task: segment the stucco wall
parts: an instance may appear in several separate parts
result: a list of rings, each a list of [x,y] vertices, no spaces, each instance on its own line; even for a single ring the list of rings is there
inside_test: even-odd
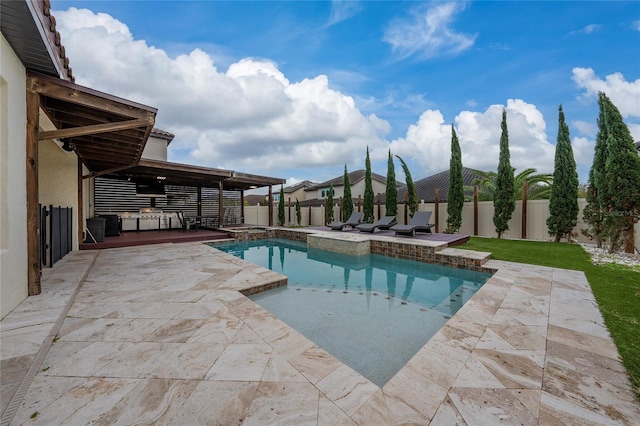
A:
[[[167,139],[157,138],[152,136],[148,138],[146,144],[142,154],[142,158],[163,161],[167,161]]]
[[[351,183],[351,193],[353,198],[357,198],[359,194],[364,199],[365,185],[365,181],[363,179],[355,183]],[[329,188],[320,188],[316,191],[307,192],[307,199],[311,199],[315,198],[322,199],[327,197],[326,193]],[[376,180],[372,180],[372,185],[374,194],[377,198],[377,193],[384,194],[386,190],[386,185]],[[334,187],[334,200],[337,200],[344,195],[344,187],[342,185]],[[325,192],[324,197],[322,193],[323,189]]]
[[[4,36],[0,35],[0,196],[0,318],[4,318],[10,311],[27,297],[27,263],[26,158],[25,142],[26,138],[26,71],[10,47]]]
[[[62,150],[54,141],[41,141],[38,146],[39,152],[39,192],[40,196],[39,201],[43,206],[53,205],[55,207],[73,207],[73,220],[72,233],[73,251],[78,249],[77,233],[78,193],[77,170],[77,157],[75,153]]]

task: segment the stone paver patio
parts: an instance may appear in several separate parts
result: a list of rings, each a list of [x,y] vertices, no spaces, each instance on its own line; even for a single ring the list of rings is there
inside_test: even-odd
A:
[[[498,271],[388,383],[381,389],[241,294],[240,290],[280,284],[284,277],[199,243],[182,243],[71,253],[53,268],[45,270],[42,295],[28,298],[0,323],[2,424],[175,424],[267,424],[372,425],[395,424],[477,425],[500,424],[638,424],[640,409],[586,279],[582,272],[488,260],[486,266]]]

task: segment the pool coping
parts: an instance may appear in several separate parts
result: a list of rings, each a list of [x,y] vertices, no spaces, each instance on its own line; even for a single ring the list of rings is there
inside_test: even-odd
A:
[[[630,423],[640,414],[630,386],[583,272],[489,260],[482,264],[496,272],[423,348],[383,388],[378,388],[244,296],[232,296],[227,290],[243,292],[255,287],[281,284],[283,276],[213,249],[202,252],[201,243],[184,243],[179,245],[164,244],[162,256],[174,253],[176,257],[190,247],[204,259],[236,265],[243,278],[211,290],[211,296],[220,296],[223,303],[317,390],[325,406],[330,401],[332,417],[345,423],[368,424],[391,424],[412,423],[423,424],[476,423],[481,419],[510,423],[543,424],[557,422]],[[71,287],[83,271],[92,272],[86,257],[73,254],[52,271],[49,278],[55,280],[66,279]],[[20,319],[10,327],[14,314],[38,313],[37,305],[39,298],[28,298],[26,310],[18,309],[2,321],[2,343],[11,345],[12,331],[20,327]],[[249,419],[268,419],[274,414],[257,412],[260,404],[256,395],[245,411]],[[136,261],[125,257],[128,250],[112,249],[114,257],[124,254],[123,264]],[[136,254],[154,253],[154,248],[147,246],[135,249]],[[22,406],[18,418],[24,419],[32,405]],[[322,424],[322,410],[317,407],[315,423]],[[460,249],[444,248],[452,255],[461,256]],[[188,264],[192,268],[201,268],[203,274],[209,272],[199,264]],[[34,394],[26,393],[25,402],[31,402]],[[47,373],[38,373],[41,380],[47,381]],[[258,381],[268,388],[270,382],[262,379]],[[299,413],[306,412],[307,408],[299,406]],[[297,398],[287,392],[284,397]],[[71,297],[62,295],[61,301]],[[50,301],[45,307],[51,309]]]

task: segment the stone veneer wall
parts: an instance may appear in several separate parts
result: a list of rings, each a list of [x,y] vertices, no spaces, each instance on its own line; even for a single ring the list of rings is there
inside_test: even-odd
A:
[[[296,241],[307,242],[307,236],[309,235],[307,232],[295,231],[283,229],[276,229],[275,232],[276,238],[280,238],[285,239]]]
[[[321,235],[310,235],[307,239],[307,246],[310,248],[357,256],[367,255],[371,253],[370,247],[370,243],[368,240],[360,241],[336,239]]]
[[[371,240],[369,245],[371,254],[375,254],[427,263],[433,263],[458,268],[482,272],[495,273],[496,271],[482,266],[489,258],[471,258],[460,255],[455,255],[443,253],[439,253],[432,247],[393,241],[387,241]],[[307,242],[307,237],[309,233],[297,230],[291,230],[277,228],[273,229],[267,229],[263,232],[259,232],[233,231],[235,241],[243,241],[276,238],[286,239],[296,241]],[[352,243],[345,240],[344,243]]]
[[[488,259],[476,259],[463,256],[439,253],[432,247],[416,245],[391,241],[380,241],[372,240],[370,246],[371,254],[375,254],[427,263],[434,263],[447,266],[483,272],[493,273],[482,266]]]

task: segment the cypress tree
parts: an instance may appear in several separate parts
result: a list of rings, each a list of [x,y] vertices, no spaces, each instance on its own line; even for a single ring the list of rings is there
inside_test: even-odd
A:
[[[342,220],[343,222],[347,220],[353,212],[353,202],[350,184],[347,167],[345,163],[344,172],[344,177],[343,181],[344,191],[343,197]]]
[[[548,230],[550,235],[555,236],[555,242],[559,242],[565,235],[569,239],[572,231],[576,225],[579,209],[577,198],[579,181],[574,157],[570,139],[569,129],[565,122],[565,117],[561,104],[559,110],[559,122],[554,164],[554,171],[549,208],[550,215],[547,221]]]
[[[507,126],[506,111],[503,109],[501,126],[502,132],[500,142],[500,151],[496,185],[496,193],[494,199],[494,215],[493,220],[499,239],[505,231],[509,229],[509,221],[515,208],[514,177],[514,169],[511,167],[510,158],[508,132]]]
[[[295,209],[296,213],[296,217],[298,226],[300,226],[302,217],[301,212],[301,206],[299,201],[296,197]]]
[[[462,172],[462,163],[460,146],[453,124],[451,127],[452,132],[450,165],[449,174],[449,185],[447,205],[447,233],[456,233],[460,228],[462,224],[462,212],[464,204],[464,188]]]
[[[603,200],[604,188],[606,181],[606,176],[605,169],[608,152],[607,147],[608,131],[605,123],[604,100],[604,92],[599,93],[599,116],[597,120],[598,128],[595,147],[594,159],[590,170],[586,197],[587,203],[583,211],[583,219],[590,227],[581,231],[583,234],[596,240],[597,245],[600,249],[606,237],[606,231],[604,225],[604,217],[605,205]]]
[[[606,184],[604,188],[604,198],[606,202],[607,210],[604,219],[604,224],[610,239],[610,252],[617,251],[625,240],[627,241],[626,248],[627,253],[633,253],[634,244],[633,239],[633,230],[634,224],[640,216],[640,159],[635,148],[633,139],[617,108],[606,95],[602,93],[605,113],[605,122],[607,130],[607,158],[605,166]]]
[[[368,223],[373,223],[374,219],[374,194],[372,185],[371,168],[368,146],[367,148],[365,166],[365,188],[363,204],[363,222]]]
[[[281,184],[278,207],[278,222],[279,226],[283,226],[284,225],[286,221],[285,214],[284,193],[283,187]]]
[[[397,188],[396,183],[395,170],[392,155],[389,149],[388,160],[388,166],[386,183],[385,204],[386,216],[397,216]]]
[[[332,223],[334,219],[334,214],[333,185],[331,184],[328,192],[327,203],[325,211],[325,219],[327,223]]]
[[[402,158],[396,155],[396,156],[400,161],[406,178],[407,194],[407,204],[409,209],[410,217],[414,217],[413,216],[418,207],[418,201],[414,183],[410,172],[408,167]]]

